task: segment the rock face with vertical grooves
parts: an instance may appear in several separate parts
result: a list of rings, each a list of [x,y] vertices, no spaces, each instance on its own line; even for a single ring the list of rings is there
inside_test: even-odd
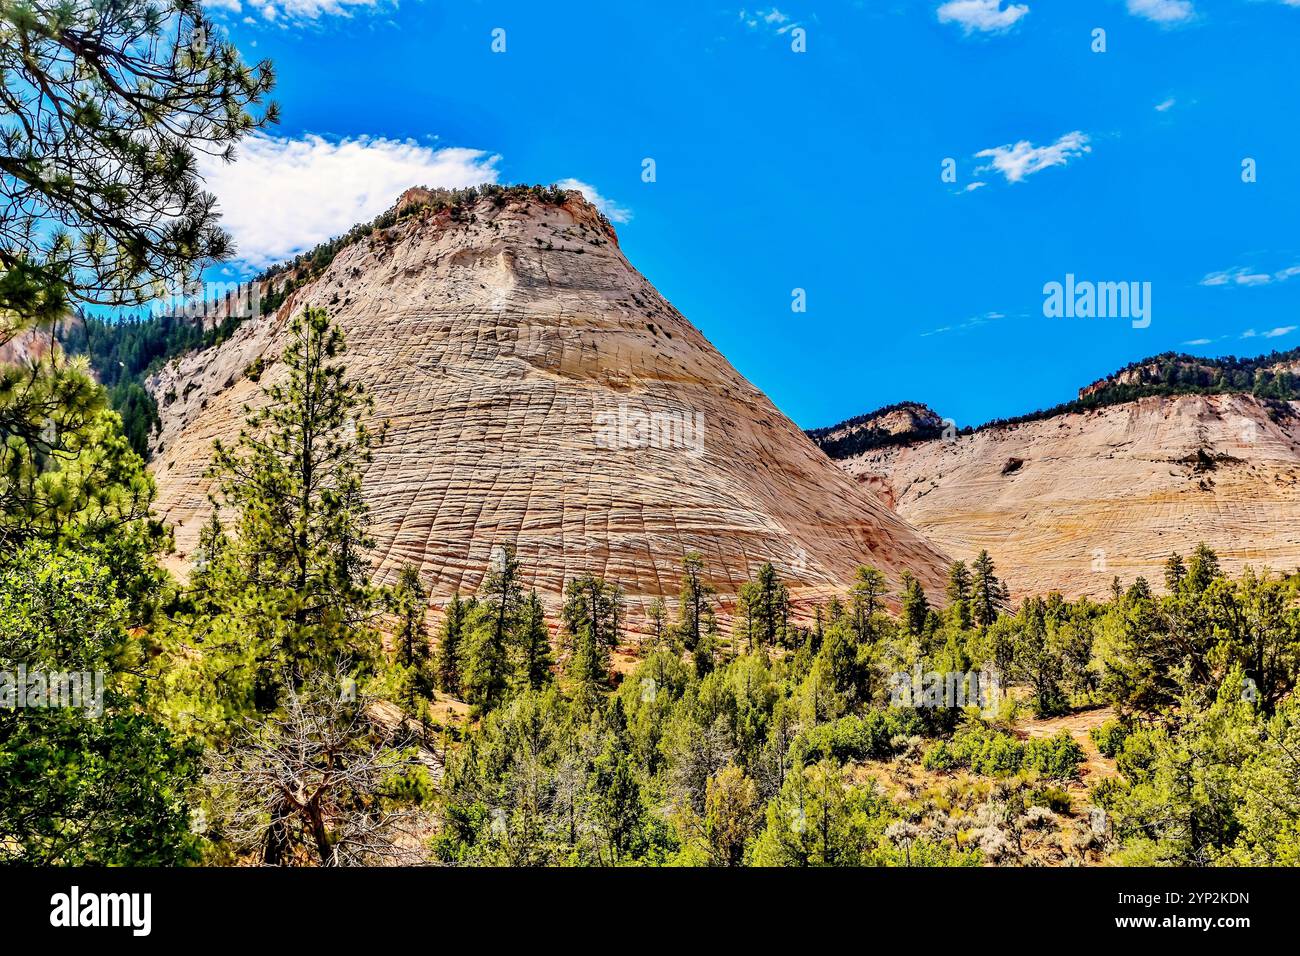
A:
[[[389,439],[365,474],[376,539],[375,569],[388,581],[405,562],[419,566],[435,600],[476,588],[497,545],[515,545],[531,584],[553,605],[566,579],[589,571],[621,584],[633,600],[677,594],[683,553],[699,551],[720,594],[731,595],[761,561],[772,560],[799,599],[846,587],[857,563],[875,564],[894,580],[906,567],[934,592],[941,586],[943,555],[849,475],[839,469],[627,262],[607,221],[575,192],[562,205],[515,197],[501,206],[485,198],[455,216],[426,207],[344,248],[315,280],[300,289],[275,315],[248,321],[225,344],[175,360],[147,382],[164,418],[152,465],[160,487],[159,509],[175,526],[179,557],[189,555],[208,510],[204,472],[215,437],[232,438],[261,389],[247,371],[261,365],[261,385],[279,380],[289,314],[306,304],[327,307],[347,336],[349,372],[372,388],[379,416],[390,420]]]

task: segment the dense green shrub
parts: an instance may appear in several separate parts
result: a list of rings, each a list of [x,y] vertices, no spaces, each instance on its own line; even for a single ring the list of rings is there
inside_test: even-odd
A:
[[[1032,739],[1025,744],[1022,765],[1025,769],[1034,770],[1046,777],[1054,779],[1068,779],[1078,776],[1078,765],[1084,758],[1083,750],[1067,731],[1063,730],[1050,738]]]
[[[1118,720],[1110,720],[1099,727],[1093,728],[1090,732],[1090,736],[1097,746],[1102,755],[1110,759],[1114,759],[1122,748],[1130,732],[1130,727],[1125,723]]]
[[[811,763],[826,757],[841,763],[856,760],[887,760],[896,755],[899,749],[895,742],[900,738],[921,735],[922,723],[916,711],[909,708],[891,708],[886,710],[871,710],[860,716],[848,716],[835,721],[817,726],[800,734],[791,747],[791,756],[799,763]]]
[[[1032,806],[1040,806],[1045,807],[1059,814],[1067,815],[1072,812],[1073,801],[1069,792],[1060,786],[1052,785],[1047,785],[1034,789],[1029,796],[1028,803]]]

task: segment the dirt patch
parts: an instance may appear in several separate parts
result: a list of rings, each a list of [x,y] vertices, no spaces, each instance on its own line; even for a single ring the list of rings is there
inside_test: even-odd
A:
[[[1064,716],[1044,719],[1023,718],[1016,721],[1013,730],[1020,739],[1032,739],[1053,737],[1062,730],[1066,730],[1085,752],[1085,760],[1080,766],[1080,781],[1086,785],[1091,785],[1101,778],[1118,776],[1118,772],[1113,761],[1101,755],[1089,732],[1116,717],[1114,710],[1109,705],[1081,711]]]

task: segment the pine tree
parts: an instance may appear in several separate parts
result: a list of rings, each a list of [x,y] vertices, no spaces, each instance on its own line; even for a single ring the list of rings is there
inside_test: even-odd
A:
[[[738,597],[742,618],[740,633],[748,639],[749,649],[753,650],[755,646],[770,647],[784,640],[789,613],[789,593],[770,563],[765,562],[758,569],[754,578],[741,586]]]
[[[982,628],[988,627],[996,620],[999,613],[1007,607],[1009,598],[1006,586],[996,577],[994,562],[986,550],[981,550],[973,565],[973,600],[972,613],[975,624]]]
[[[535,589],[529,595],[522,607],[518,639],[519,651],[519,663],[517,671],[521,685],[529,689],[538,690],[553,680],[552,668],[553,659],[548,628],[546,624],[544,607]]]
[[[1202,541],[1196,547],[1188,563],[1186,580],[1187,586],[1193,594],[1199,595],[1205,592],[1212,582],[1222,576],[1219,560],[1216,553]]]
[[[647,615],[650,626],[650,635],[649,646],[651,650],[658,650],[664,646],[666,636],[666,621],[667,613],[665,603],[661,597],[655,597],[650,603],[647,610]]]
[[[399,571],[398,583],[390,597],[392,609],[397,617],[393,635],[398,664],[405,670],[404,681],[407,706],[414,708],[418,700],[432,698],[434,682],[426,617],[428,601],[417,567],[405,564]]]
[[[860,565],[856,570],[855,579],[850,591],[851,611],[854,631],[859,641],[868,639],[873,632],[873,622],[875,614],[882,609],[887,586],[885,575],[876,568]]]
[[[513,547],[502,545],[480,588],[480,597],[469,620],[463,676],[467,699],[481,713],[491,710],[502,702],[511,684],[510,647],[514,642],[523,603],[523,593],[519,578],[519,566]]]
[[[919,637],[925,635],[926,623],[930,610],[928,600],[919,582],[910,572],[905,570],[901,576],[902,591],[901,602],[901,617],[908,634]]]
[[[949,569],[949,579],[946,594],[952,619],[959,629],[966,630],[971,627],[972,619],[971,609],[972,579],[965,562],[960,560],[952,563]]]
[[[1188,574],[1182,556],[1176,553],[1171,553],[1165,564],[1165,581],[1168,592],[1172,594],[1177,592]]]
[[[699,616],[700,636],[692,654],[697,678],[702,679],[714,670],[717,665],[718,649],[721,639],[716,613],[711,603],[707,603],[702,606]]]
[[[62,319],[70,300],[106,305],[140,304],[156,297],[159,285],[231,253],[229,236],[218,227],[214,198],[201,187],[195,153],[222,157],[247,133],[277,119],[273,103],[258,117],[247,111],[260,105],[275,81],[269,61],[250,68],[194,0],[117,0],[109,5],[94,0],[64,0],[58,3],[0,5],[0,91],[7,119],[0,133],[0,204],[5,208],[0,269],[0,343],[25,326]]]
[[[214,506],[207,521],[200,530],[198,544],[194,552],[193,571],[191,575],[191,585],[194,585],[196,578],[202,578],[213,573],[221,561],[230,543],[219,515],[219,508]]]
[[[363,386],[349,379],[339,357],[346,352],[343,337],[324,311],[309,308],[293,320],[283,362],[289,374],[283,383],[263,387],[265,405],[251,412],[234,448],[217,441],[209,474],[217,483],[221,504],[235,513],[234,538],[235,560],[222,563],[223,575],[212,583],[226,614],[235,617],[233,636],[239,637],[242,625],[278,638],[277,660],[261,662],[260,673],[288,671],[297,681],[307,668],[343,657],[366,660],[374,654],[374,639],[367,626],[376,598],[369,582],[365,554],[372,542],[368,534],[368,510],[361,492],[362,470],[383,438],[384,428],[372,432],[366,423],[374,404]]]
[[[572,696],[587,711],[599,705],[600,695],[608,686],[610,653],[620,642],[619,630],[622,604],[622,591],[615,585],[611,585],[592,575],[585,575],[570,582],[566,587],[566,601],[562,613],[566,641],[570,650],[567,672],[572,688]]]
[[[438,687],[444,692],[458,696],[463,693],[462,680],[462,647],[469,617],[474,607],[475,599],[462,600],[457,590],[445,610],[438,645],[436,671]]]
[[[683,575],[679,603],[679,618],[677,629],[687,650],[693,652],[703,637],[703,624],[706,613],[711,609],[711,600],[714,590],[703,578],[704,570],[703,556],[696,552],[689,552],[684,556],[682,564]]]

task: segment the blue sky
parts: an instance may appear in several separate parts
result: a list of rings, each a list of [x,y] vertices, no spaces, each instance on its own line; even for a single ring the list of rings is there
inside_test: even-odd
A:
[[[538,3],[312,0],[222,0],[209,8],[250,60],[269,56],[277,67],[283,122],[209,177],[249,268],[312,244],[386,208],[405,184],[578,180],[607,206],[628,257],[740,370],[802,427],[825,425],[896,400],[920,399],[963,425],[1052,405],[1124,363],[1164,350],[1247,355],[1300,346],[1300,126],[1296,122],[1300,0],[910,0],[729,5],[715,2]],[[1045,318],[1043,286],[1069,273],[1081,280],[1151,282],[1151,324],[1140,329],[1124,318]],[[807,312],[790,309],[795,288],[806,290]],[[646,157],[655,160],[656,182],[641,181]],[[505,53],[490,48],[497,28],[505,30]],[[943,181],[944,159],[954,160],[956,182]],[[1246,159],[1253,160],[1256,182],[1242,182]],[[1094,52],[1096,28],[1105,31],[1105,52]]]

